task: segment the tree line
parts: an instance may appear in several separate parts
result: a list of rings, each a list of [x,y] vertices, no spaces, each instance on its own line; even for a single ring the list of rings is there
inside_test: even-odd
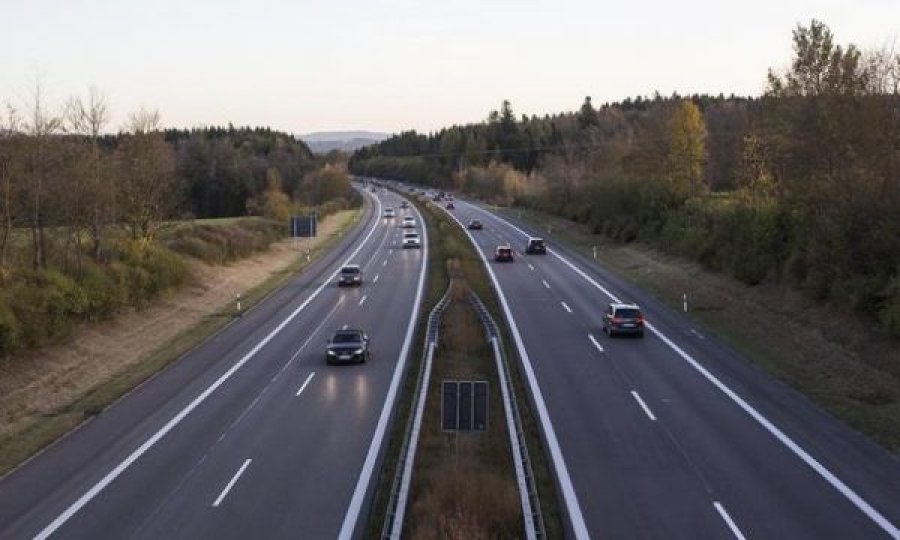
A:
[[[123,306],[140,306],[165,290],[180,285],[187,278],[187,268],[179,253],[214,262],[228,260],[265,247],[275,238],[286,235],[288,215],[313,211],[323,215],[361,203],[338,156],[315,157],[300,139],[270,129],[229,126],[187,130],[163,129],[158,111],[142,109],[130,114],[119,132],[110,133],[110,104],[96,88],[57,107],[49,104],[43,88],[37,83],[22,110],[8,104],[0,122],[0,357],[23,348],[40,345],[66,334],[74,320],[108,318]],[[185,219],[261,215],[269,220],[243,223],[229,228],[181,227]]]
[[[783,71],[769,70],[766,91],[759,97],[654,95],[594,106],[588,96],[576,112],[516,118],[508,101],[479,124],[449,127],[428,135],[409,131],[354,153],[349,165],[356,174],[391,177],[468,192],[497,203],[529,206],[587,224],[596,232],[624,242],[641,240],[692,258],[713,269],[728,272],[749,285],[767,281],[792,284],[820,300],[852,308],[876,319],[892,334],[900,337],[900,55],[891,49],[863,51],[854,45],[839,45],[827,25],[813,19],[809,25],[798,25],[792,35],[794,55],[790,67]]]

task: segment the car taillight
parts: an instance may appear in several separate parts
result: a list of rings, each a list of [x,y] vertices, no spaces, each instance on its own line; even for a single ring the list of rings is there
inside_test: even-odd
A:
[[[612,322],[614,324],[620,324],[624,321],[622,319],[615,317],[613,317]]]

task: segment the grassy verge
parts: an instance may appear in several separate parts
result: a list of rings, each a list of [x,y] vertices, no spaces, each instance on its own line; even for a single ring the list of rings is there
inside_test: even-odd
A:
[[[46,414],[20,431],[0,437],[0,474],[4,474],[32,455],[84,421],[101,412],[104,408],[165,367],[227,326],[233,320],[234,312],[230,304],[208,314],[197,324],[185,330],[169,341],[161,345],[149,355],[94,386],[64,406]],[[361,212],[357,210],[346,214],[338,225],[337,232],[311,250],[309,260],[304,256],[299,256],[288,266],[254,287],[241,298],[244,310],[252,308],[297,273],[303,270],[335,245],[343,233],[359,220]]]
[[[410,494],[410,504],[404,535],[413,538],[522,538],[524,534],[523,522],[504,418],[502,399],[492,351],[485,337],[484,329],[468,299],[469,289],[464,278],[454,280],[451,302],[442,317],[439,343],[435,354]],[[487,429],[482,432],[445,433],[441,431],[441,383],[446,380],[486,380],[489,387],[489,411]]]
[[[682,310],[682,291],[688,291],[691,319],[716,334],[745,357],[810,398],[821,407],[894,453],[900,455],[900,365],[895,361],[900,355],[900,343],[885,336],[857,317],[833,306],[817,304],[787,287],[767,284],[750,287],[723,275],[705,270],[697,264],[664,254],[646,245],[617,243],[592,233],[585,227],[557,217],[527,210],[504,208],[499,213],[524,221],[591,258],[596,245],[598,263],[677,310]]]
[[[486,272],[479,257],[462,230],[441,210],[423,200],[415,200],[416,204],[422,214],[429,232],[429,269],[427,293],[423,314],[427,314],[440,299],[448,287],[451,271],[446,262],[453,259],[452,270],[455,276],[462,278],[483,301],[497,322],[504,320]],[[376,488],[367,537],[376,537],[380,534],[406,423],[411,411],[411,398],[414,391],[422,354],[426,316],[420,319],[415,338],[410,371],[405,378],[395,420],[386,451],[384,465]],[[518,399],[538,491],[541,497],[543,517],[549,538],[562,538],[562,525],[552,473],[544,455],[538,426],[530,409],[516,362],[511,362],[515,389]],[[502,338],[506,344],[511,342],[504,329]],[[497,417],[492,415],[493,421],[502,422],[502,415]],[[483,333],[477,338],[483,341]]]

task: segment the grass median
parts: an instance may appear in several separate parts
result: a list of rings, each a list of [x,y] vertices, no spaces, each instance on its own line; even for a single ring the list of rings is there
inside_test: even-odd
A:
[[[423,200],[415,200],[416,204],[422,214],[429,232],[429,269],[426,300],[418,326],[410,365],[415,367],[406,374],[400,400],[376,490],[367,536],[376,538],[380,535],[407,421],[411,412],[411,401],[421,362],[427,315],[445,293],[452,276],[482,299],[496,321],[504,320],[482,261],[462,229],[439,208]],[[476,333],[471,326],[472,322],[465,310],[469,308],[468,301],[458,299],[454,304],[464,304],[461,314],[452,315],[465,330],[466,338],[461,342],[442,330],[439,346],[445,355],[459,360],[459,352],[443,348],[452,345],[454,349],[472,347],[472,364],[458,372],[491,375],[492,406],[501,407],[491,411],[491,421],[503,430],[502,444],[493,439],[487,440],[485,453],[466,442],[462,451],[468,457],[472,472],[487,464],[495,464],[497,448],[503,448],[505,469],[500,475],[515,484],[514,475],[496,373],[492,362],[489,368],[481,364],[479,347],[488,345],[479,322]],[[562,524],[553,477],[543,451],[539,428],[530,409],[516,361],[511,363],[515,390],[518,400],[547,533],[550,538],[562,537]],[[422,489],[423,474],[434,481],[448,478],[453,468],[447,462],[447,448],[435,441],[447,438],[434,423],[433,409],[429,408],[422,430],[436,437],[433,441],[428,434],[423,436],[416,462],[432,463],[434,467],[427,473],[416,472],[413,477],[415,495],[410,501],[410,522],[415,528],[417,508],[429,515],[443,497],[430,485]],[[503,500],[505,489],[498,487],[495,494],[491,486],[504,484],[493,480],[472,496],[488,497],[493,493]],[[442,488],[457,494],[469,491],[464,482],[437,482]],[[444,517],[443,525],[458,527],[471,526],[472,522],[451,514]],[[489,530],[503,531],[507,518],[488,525]],[[431,388],[429,402],[440,397],[440,390],[439,386]],[[432,385],[438,384],[442,373],[436,369],[432,376]],[[501,325],[502,340],[511,344],[505,328]],[[521,512],[516,501],[517,525],[522,524]],[[414,538],[427,527],[411,531]],[[481,501],[491,507],[495,501]],[[505,534],[488,536],[506,538]],[[450,329],[450,334],[455,336],[457,332]]]

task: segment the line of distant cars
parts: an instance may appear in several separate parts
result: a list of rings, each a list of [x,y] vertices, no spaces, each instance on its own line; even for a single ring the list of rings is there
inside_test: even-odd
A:
[[[644,337],[645,323],[642,311],[638,305],[631,303],[612,303],[607,306],[602,318],[602,331],[611,337],[617,335],[634,335],[638,337]],[[524,252],[530,255],[547,255],[547,245],[543,238],[537,237],[527,237]],[[494,262],[514,262],[514,249],[508,244],[501,244],[496,246],[494,254]],[[467,226],[468,230],[483,230],[483,224],[479,219],[469,219]]]
[[[343,328],[335,331],[326,343],[325,358],[327,364],[344,363],[365,363],[371,359],[370,339],[362,329]],[[337,287],[352,286],[361,287],[363,283],[362,268],[357,264],[345,264],[338,273]],[[404,229],[402,244],[402,248],[421,248],[421,241],[418,231],[408,229],[416,229],[417,224],[415,218],[411,216],[403,216],[400,227]],[[392,219],[397,217],[397,211],[392,207],[386,207],[383,212],[383,218]],[[409,202],[405,200],[400,203],[400,209],[405,210],[409,209]]]

